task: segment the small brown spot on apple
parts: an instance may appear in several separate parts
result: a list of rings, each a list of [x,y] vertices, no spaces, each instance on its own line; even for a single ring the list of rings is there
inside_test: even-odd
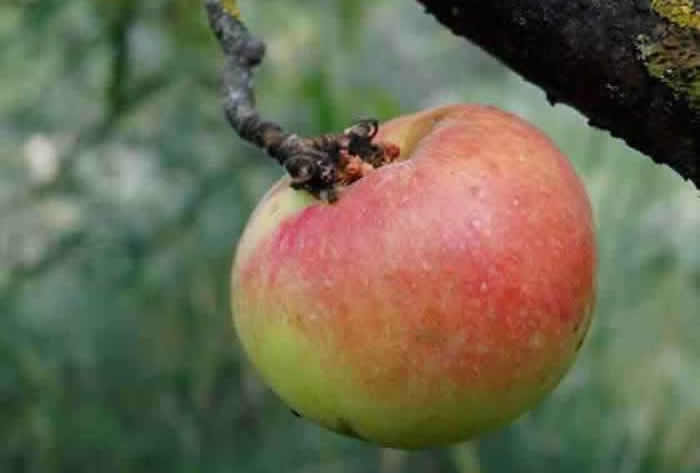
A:
[[[537,331],[530,337],[529,342],[529,346],[534,349],[540,348],[544,343],[544,338],[543,334],[539,331]]]
[[[365,440],[352,426],[349,421],[343,418],[338,418],[336,425],[336,431],[344,435],[361,440]]]

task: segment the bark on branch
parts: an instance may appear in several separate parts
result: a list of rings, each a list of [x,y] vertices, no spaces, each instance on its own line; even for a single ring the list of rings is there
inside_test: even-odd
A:
[[[609,131],[660,164],[666,164],[700,188],[700,0],[498,0],[484,1],[462,0],[417,0],[444,25],[455,33],[475,43],[530,81],[544,89],[551,103],[560,102],[571,105],[588,117],[590,124]]]

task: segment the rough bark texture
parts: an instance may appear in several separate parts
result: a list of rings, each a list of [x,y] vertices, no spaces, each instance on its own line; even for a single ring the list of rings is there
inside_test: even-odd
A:
[[[551,103],[562,102],[571,105],[589,118],[590,124],[609,131],[657,162],[669,165],[685,178],[700,186],[700,2],[691,0],[496,0],[487,1],[456,0],[417,0],[443,24],[456,34],[474,42],[530,81],[544,89]]]

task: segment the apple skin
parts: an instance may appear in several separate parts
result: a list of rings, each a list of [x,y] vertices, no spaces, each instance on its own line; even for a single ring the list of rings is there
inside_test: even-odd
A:
[[[343,190],[337,203],[327,204],[292,189],[284,178],[266,194],[250,219],[237,248],[232,277],[232,298],[235,328],[244,350],[267,384],[294,410],[330,429],[390,447],[421,448],[464,440],[512,421],[552,390],[570,367],[590,325],[595,296],[596,248],[591,206],[583,186],[566,157],[539,130],[515,116],[492,107],[454,104],[399,118],[382,125],[377,140],[397,144],[401,149],[401,160],[378,169]]]

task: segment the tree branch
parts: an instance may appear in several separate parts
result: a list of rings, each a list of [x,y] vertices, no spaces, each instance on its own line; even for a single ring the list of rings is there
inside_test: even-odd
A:
[[[666,164],[700,188],[700,11],[697,0],[495,0],[489,2],[464,0],[417,0],[444,25],[456,34],[472,41],[502,61],[525,78],[541,87],[551,103],[560,102],[573,106],[589,118],[589,124],[609,131],[660,164]]]
[[[335,200],[338,187],[354,181],[370,168],[382,165],[397,157],[399,151],[394,148],[372,143],[377,131],[377,122],[373,120],[362,120],[340,134],[322,136],[314,138],[303,138],[293,133],[285,132],[280,125],[262,119],[256,109],[252,80],[254,68],[261,63],[265,52],[265,44],[251,34],[239,18],[238,11],[223,0],[204,0],[205,6],[211,27],[221,46],[226,58],[224,73],[224,110],[228,121],[241,138],[262,149],[282,165],[292,178],[292,187],[306,190],[317,196],[329,201]]]

